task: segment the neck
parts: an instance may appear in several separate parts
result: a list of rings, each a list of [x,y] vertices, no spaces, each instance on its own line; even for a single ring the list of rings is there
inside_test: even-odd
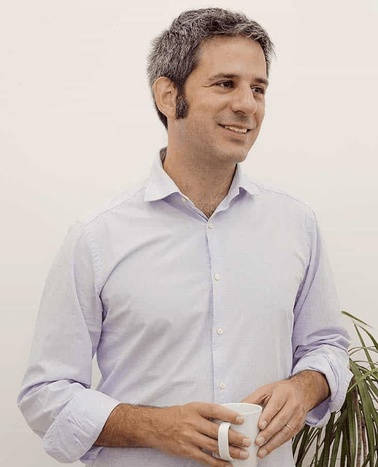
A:
[[[182,193],[190,199],[195,205],[199,209],[209,218],[217,207],[225,197],[228,192],[232,182],[236,167],[235,163],[221,164],[205,164],[198,158],[180,157],[179,153],[174,154],[170,152],[168,147],[163,164],[164,169],[168,175],[172,178]]]

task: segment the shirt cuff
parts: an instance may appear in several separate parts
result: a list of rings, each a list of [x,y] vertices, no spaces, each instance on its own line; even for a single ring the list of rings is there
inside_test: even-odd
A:
[[[58,461],[64,463],[71,463],[80,459],[87,460],[93,459],[98,453],[101,447],[94,446],[92,452],[88,452],[92,447],[102,430],[110,414],[120,402],[98,391],[89,389],[85,389],[73,398],[58,415],[46,433],[43,439],[44,447],[47,453]]]
[[[328,422],[331,413],[340,409],[345,399],[346,394],[352,374],[347,367],[336,369],[331,359],[328,355],[324,355],[317,356],[302,357],[295,366],[292,372],[292,376],[300,372],[307,370],[312,370],[321,373],[326,377],[330,390],[330,396],[325,400],[311,410],[307,415],[305,421],[307,425],[315,427],[323,426]]]

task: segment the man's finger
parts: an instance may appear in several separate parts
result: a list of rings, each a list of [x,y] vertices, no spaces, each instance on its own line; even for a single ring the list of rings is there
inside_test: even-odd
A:
[[[285,408],[274,417],[265,429],[261,430],[258,435],[256,441],[257,446],[261,446],[268,442],[272,438],[286,427],[287,430],[291,431],[298,426],[297,422],[291,421],[291,412],[285,405]],[[286,426],[289,422],[290,419],[291,423],[288,427]]]
[[[218,441],[203,435],[198,435],[193,441],[200,447],[206,451],[219,455]],[[248,451],[231,445],[230,444],[229,449],[230,456],[234,459],[245,459],[249,457]]]
[[[287,442],[299,431],[298,429],[294,430],[288,422],[277,432],[269,440],[269,441],[262,445],[258,451],[257,455],[261,458],[265,457],[275,449]],[[295,422],[290,422],[293,424]],[[259,440],[259,437],[256,439]]]
[[[199,414],[203,417],[209,419],[216,419],[228,422],[235,424],[242,424],[244,421],[244,417],[239,413],[221,405],[215,404],[199,403],[197,409]]]
[[[222,460],[216,458],[211,455],[201,451],[196,458],[200,463],[204,465],[208,465],[212,467],[233,467],[231,466],[233,465],[226,461]]]
[[[250,439],[247,435],[238,432],[234,430],[230,429],[229,432],[229,444],[241,448],[248,447],[255,441]],[[217,444],[219,426],[217,423],[205,420],[198,428],[201,433],[211,439],[216,440]]]
[[[278,394],[272,394],[272,395],[267,402],[260,416],[258,423],[260,430],[264,430],[284,407],[286,402],[284,395]],[[289,414],[287,419],[289,419],[291,414]]]

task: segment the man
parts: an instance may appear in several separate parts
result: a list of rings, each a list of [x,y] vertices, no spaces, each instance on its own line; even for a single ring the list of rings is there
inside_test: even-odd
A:
[[[340,315],[325,251],[312,209],[288,195],[262,187],[244,176],[240,167],[258,135],[263,121],[269,69],[273,46],[264,29],[243,15],[216,8],[184,12],[155,40],[149,59],[149,76],[157,111],[168,132],[168,146],[162,151],[146,183],[126,193],[71,228],[48,277],[41,304],[32,353],[18,403],[31,428],[42,437],[47,452],[64,463],[80,459],[92,466],[195,466],[201,464],[220,467],[230,464],[211,455],[218,452],[216,418],[242,425],[242,417],[218,404],[243,400],[263,404],[259,437],[254,441],[232,430],[230,434],[230,456],[241,459],[248,455],[244,448],[256,442],[262,467],[293,467],[290,440],[305,424],[321,425],[341,406],[350,377],[347,367],[347,335],[340,325]],[[102,379],[96,390],[91,389],[91,359],[96,352]]]

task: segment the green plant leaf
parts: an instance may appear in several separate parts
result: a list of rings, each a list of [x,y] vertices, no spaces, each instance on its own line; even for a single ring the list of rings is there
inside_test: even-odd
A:
[[[364,325],[370,327],[370,325],[360,319],[356,317],[350,313],[344,310],[341,313],[347,316],[353,320],[363,324]]]
[[[367,347],[361,333],[359,329],[359,326],[356,325],[354,326],[357,334],[362,344],[362,348],[369,363],[371,367],[371,368],[375,368],[375,365],[373,360],[370,354],[367,350]]]
[[[373,344],[373,346],[376,352],[377,350],[378,352],[378,343],[376,339],[374,337],[367,329],[363,328],[362,328],[364,331],[368,336],[371,340]],[[372,347],[371,345],[370,347]]]
[[[335,467],[338,457],[340,445],[340,440],[342,435],[342,431],[340,430],[335,430],[334,435],[334,440],[332,448],[331,456],[329,464],[329,467]]]
[[[357,383],[361,406],[366,426],[367,441],[368,443],[370,461],[374,466],[374,457],[375,435],[375,431],[372,418],[373,413],[375,410],[364,380]],[[358,368],[351,361],[351,368],[353,372],[358,371]]]

